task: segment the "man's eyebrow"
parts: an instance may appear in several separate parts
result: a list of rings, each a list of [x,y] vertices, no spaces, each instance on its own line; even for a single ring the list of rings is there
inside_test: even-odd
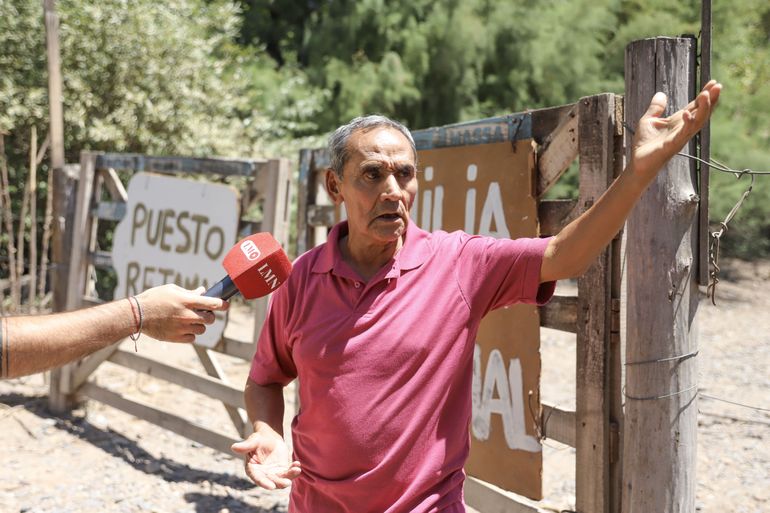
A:
[[[374,162],[370,161],[371,162],[364,162],[360,167],[362,171],[366,171],[379,170],[382,168],[382,164],[378,162]]]

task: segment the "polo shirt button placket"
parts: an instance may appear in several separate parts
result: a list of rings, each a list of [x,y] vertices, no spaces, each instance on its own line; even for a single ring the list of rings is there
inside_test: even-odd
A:
[[[359,289],[361,287],[361,283],[359,281],[355,281],[354,284],[355,288]]]

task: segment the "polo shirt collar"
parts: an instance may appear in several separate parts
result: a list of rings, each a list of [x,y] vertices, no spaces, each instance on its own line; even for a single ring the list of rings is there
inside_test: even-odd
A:
[[[395,257],[396,267],[402,271],[414,269],[422,265],[427,259],[430,254],[429,239],[429,233],[421,229],[410,219],[407,228],[404,244]],[[312,269],[313,273],[325,273],[334,269],[337,264],[343,263],[342,257],[339,247],[339,240],[348,234],[348,221],[342,221],[333,227],[328,236],[326,244],[321,249],[320,254]]]

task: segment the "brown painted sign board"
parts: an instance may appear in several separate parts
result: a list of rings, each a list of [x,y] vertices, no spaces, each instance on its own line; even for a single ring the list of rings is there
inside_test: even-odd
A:
[[[536,434],[535,419],[539,413],[540,348],[538,308],[530,305],[516,305],[491,312],[481,324],[474,353],[473,414],[471,430],[471,453],[465,469],[469,475],[513,492],[538,500],[542,498],[542,450]],[[536,237],[538,233],[537,206],[533,194],[535,179],[535,157],[533,140],[522,140],[449,147],[419,151],[420,190],[411,215],[420,227],[429,231],[442,230],[450,232],[456,230],[505,238]]]

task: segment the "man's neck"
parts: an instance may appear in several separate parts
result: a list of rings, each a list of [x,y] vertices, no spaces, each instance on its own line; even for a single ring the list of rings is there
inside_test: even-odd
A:
[[[359,243],[355,240],[352,240],[349,234],[339,240],[339,248],[341,252],[343,260],[347,263],[367,282],[389,261],[393,258],[403,245],[404,236],[399,237],[396,241],[383,245]]]

